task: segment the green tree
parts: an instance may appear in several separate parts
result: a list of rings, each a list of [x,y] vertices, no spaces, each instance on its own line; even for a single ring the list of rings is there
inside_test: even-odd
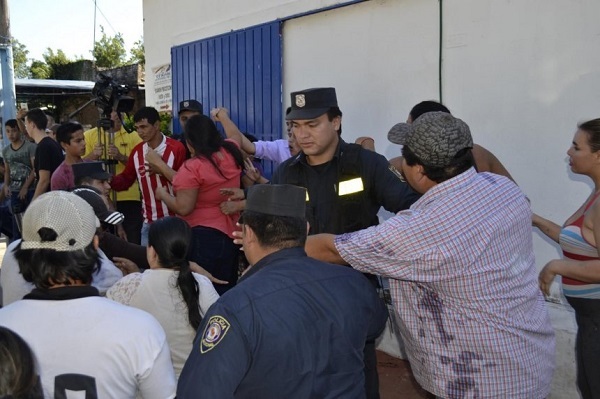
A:
[[[136,41],[130,51],[131,55],[130,59],[129,60],[130,63],[138,63],[142,65],[145,65],[145,50],[144,45],[143,38],[141,38],[137,41]]]
[[[125,63],[126,51],[124,45],[124,40],[121,33],[118,33],[114,36],[110,37],[105,34],[103,26],[100,26],[102,37],[100,40],[95,42],[92,53],[97,67],[102,68],[112,68],[120,66]]]
[[[16,38],[12,38],[11,42],[13,55],[13,66],[16,79],[17,78],[26,78],[30,77],[30,73],[29,68],[27,64],[28,60],[27,56],[29,52],[24,44],[20,43]]]
[[[30,74],[33,79],[49,79],[52,75],[52,69],[47,63],[38,60],[34,60],[31,64],[30,69]]]
[[[48,67],[49,73],[48,77],[53,79],[57,79],[61,74],[66,66],[72,62],[60,48],[55,52],[51,48],[47,48],[43,55],[44,60]]]

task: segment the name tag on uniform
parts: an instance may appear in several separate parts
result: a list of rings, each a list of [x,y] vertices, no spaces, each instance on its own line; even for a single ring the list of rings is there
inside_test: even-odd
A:
[[[339,190],[338,195],[340,196],[347,195],[363,191],[364,189],[362,178],[358,177],[358,178],[351,179],[346,181],[339,182]]]

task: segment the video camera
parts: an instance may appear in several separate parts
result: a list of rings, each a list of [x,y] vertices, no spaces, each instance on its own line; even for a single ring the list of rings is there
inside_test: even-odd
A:
[[[129,91],[129,87],[125,85],[121,85],[114,82],[112,78],[103,74],[99,74],[100,78],[95,84],[91,94],[95,97],[95,102],[97,106],[103,114],[109,116],[113,109],[120,113],[128,113],[132,111],[134,105],[135,99],[126,95]]]

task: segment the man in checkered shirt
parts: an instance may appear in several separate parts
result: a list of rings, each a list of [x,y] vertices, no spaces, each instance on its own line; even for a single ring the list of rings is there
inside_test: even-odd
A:
[[[473,143],[468,126],[462,121],[446,113],[433,112],[422,115],[408,129],[404,138],[402,170],[407,182],[423,196],[408,209],[379,225],[361,231],[336,236],[323,234],[309,237],[306,248],[309,255],[333,263],[346,263],[358,270],[388,277],[395,306],[401,320],[400,327],[414,375],[423,388],[441,398],[543,398],[548,397],[554,368],[555,346],[554,334],[542,294],[538,287],[532,244],[531,210],[523,192],[507,178],[489,173],[477,173],[471,153]]]

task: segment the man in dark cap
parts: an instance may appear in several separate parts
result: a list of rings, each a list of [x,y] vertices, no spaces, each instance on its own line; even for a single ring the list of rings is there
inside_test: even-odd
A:
[[[90,186],[96,189],[104,196],[108,198],[108,194],[110,190],[110,185],[108,181],[111,177],[110,173],[104,170],[103,162],[97,161],[99,162],[83,162],[72,165],[75,186]]]
[[[189,100],[184,100],[179,103],[179,108],[178,115],[180,126],[184,129],[185,124],[190,117],[194,115],[199,115],[203,114],[203,107],[201,103],[196,100],[191,99]]]
[[[325,234],[308,237],[306,248],[308,255],[330,262],[349,264],[357,270],[378,274],[389,278],[392,298],[400,319],[400,330],[415,378],[423,388],[438,397],[450,398],[467,397],[543,398],[549,396],[554,366],[554,333],[542,294],[538,287],[531,232],[531,209],[524,193],[509,178],[486,172],[477,174],[471,152],[473,144],[469,128],[464,122],[445,112],[428,112],[411,123],[404,141],[402,171],[407,181],[422,197],[407,210],[373,228],[339,236]]]
[[[419,197],[390,167],[387,160],[381,155],[363,148],[359,145],[344,142],[340,136],[342,119],[342,113],[338,105],[335,88],[314,88],[291,93],[291,111],[286,117],[292,124],[293,133],[302,151],[299,155],[283,162],[273,175],[272,182],[296,185],[307,188],[306,216],[310,225],[309,234],[326,233],[338,234],[351,232],[378,224],[377,212],[382,206],[387,210],[394,213],[407,208]],[[369,342],[365,349],[365,368],[367,399],[379,398],[377,365],[374,342]],[[370,276],[372,282],[377,283],[375,276]]]
[[[307,234],[305,211],[306,189],[288,185],[258,185],[250,188],[245,211],[242,218],[245,253],[251,266],[235,287],[217,301],[205,316],[192,350],[180,377],[177,398],[197,398],[200,391],[205,397],[251,398],[364,398],[363,349],[365,341],[376,338],[384,328],[387,314],[372,285],[360,274],[348,268],[334,266],[308,258],[303,248]]]

